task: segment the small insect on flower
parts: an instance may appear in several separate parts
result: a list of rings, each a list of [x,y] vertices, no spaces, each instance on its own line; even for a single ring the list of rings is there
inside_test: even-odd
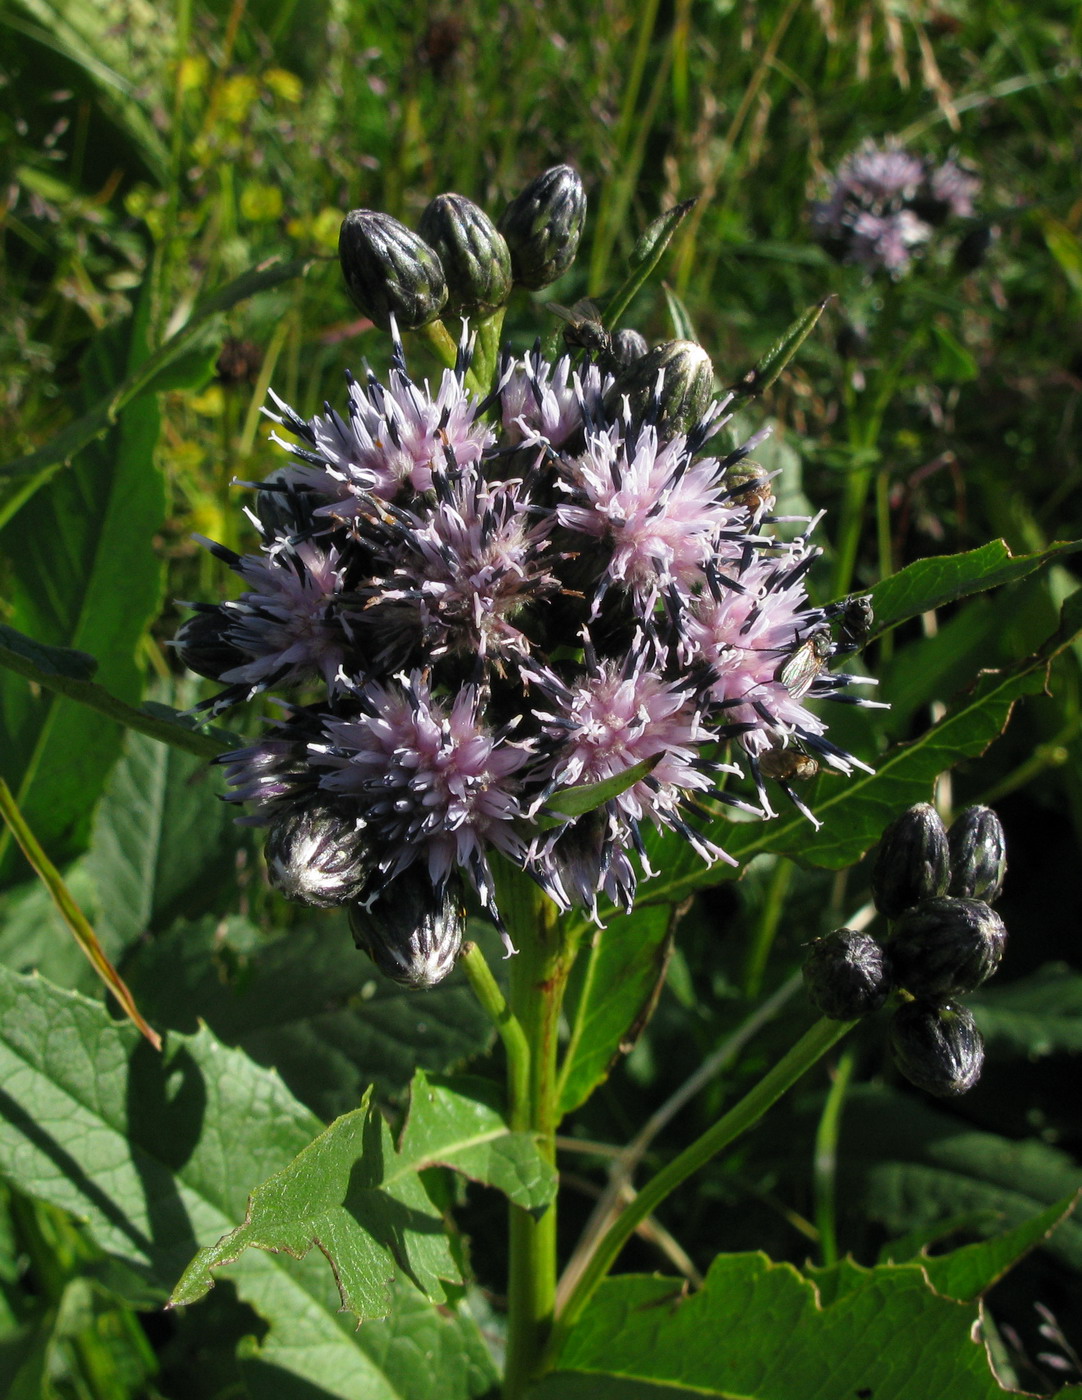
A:
[[[583,349],[607,365],[612,361],[612,336],[602,323],[602,313],[595,303],[588,299],[581,299],[569,309],[555,302],[548,302],[546,307],[566,323],[563,333],[564,344],[570,349]]]
[[[818,775],[820,766],[817,760],[800,748],[780,744],[775,747],[768,748],[758,755],[758,763],[761,774],[765,777],[784,782],[794,779],[801,781],[809,781]]]
[[[839,622],[839,648],[847,651],[860,649],[867,641],[874,619],[874,614],[870,597],[866,596],[851,596],[840,605]]]
[[[793,700],[800,700],[808,693],[832,653],[833,643],[828,629],[822,628],[812,633],[782,664],[775,677],[785,688]]]

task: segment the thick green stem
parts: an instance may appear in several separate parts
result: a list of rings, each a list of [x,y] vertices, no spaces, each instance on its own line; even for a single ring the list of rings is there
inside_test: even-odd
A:
[[[563,1343],[635,1229],[679,1185],[749,1128],[832,1046],[855,1024],[822,1019],[815,1024],[745,1097],[646,1185],[604,1236],[552,1329],[548,1357],[555,1362]]]
[[[529,1049],[528,1111],[523,1126],[535,1132],[542,1156],[555,1165],[555,1136],[558,1123],[557,1066],[558,1026],[562,999],[573,955],[573,946],[551,903],[529,882],[519,875],[500,884],[501,906],[518,951],[511,965],[510,1007],[522,1029]],[[536,1376],[552,1324],[556,1289],[556,1208],[554,1203],[538,1218],[518,1207],[510,1206],[510,1254],[507,1357],[504,1400],[519,1400]]]
[[[530,1047],[521,1025],[513,1013],[480,948],[474,942],[463,945],[460,960],[477,999],[494,1024],[505,1048],[507,1063],[509,1125],[516,1131],[528,1128],[530,1111]]]

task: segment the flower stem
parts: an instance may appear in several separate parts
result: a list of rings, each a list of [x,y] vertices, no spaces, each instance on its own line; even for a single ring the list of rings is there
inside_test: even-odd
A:
[[[649,1182],[605,1234],[551,1331],[548,1353],[550,1362],[557,1358],[560,1348],[639,1223],[653,1213],[659,1204],[686,1179],[754,1124],[826,1051],[845,1035],[855,1022],[840,1022],[821,1018],[745,1097]]]
[[[573,941],[553,906],[527,878],[516,872],[514,880],[498,875],[501,908],[518,951],[511,965],[510,1008],[520,1025],[530,1052],[527,1110],[520,1125],[534,1132],[542,1157],[555,1165],[555,1135],[559,1116],[557,1086],[558,1025],[562,999],[573,956]],[[519,1400],[537,1374],[553,1320],[556,1286],[556,1203],[538,1217],[517,1206],[510,1206],[510,1260],[508,1294],[508,1334],[504,1400]]]
[[[520,1022],[514,1015],[479,946],[474,943],[466,943],[462,949],[460,960],[477,1000],[493,1022],[503,1043],[507,1059],[509,1125],[514,1131],[528,1128],[530,1108],[530,1048]]]

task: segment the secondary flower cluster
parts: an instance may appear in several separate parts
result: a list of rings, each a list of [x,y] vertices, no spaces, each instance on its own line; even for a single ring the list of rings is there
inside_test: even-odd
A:
[[[821,609],[809,601],[804,580],[818,553],[804,531],[785,541],[775,533],[769,477],[743,447],[715,455],[705,450],[726,419],[726,401],[702,404],[705,352],[681,341],[653,349],[622,370],[614,359],[504,355],[487,394],[471,391],[471,338],[465,322],[456,365],[434,385],[411,378],[390,309],[394,354],[388,377],[348,378],[345,406],[305,419],[275,395],[271,412],[290,460],[259,486],[251,515],[259,547],[244,556],[207,541],[243,583],[235,601],[198,605],[176,638],[182,660],[223,687],[207,705],[213,712],[273,690],[284,712],[253,745],[222,757],[233,800],[250,809],[244,820],[267,825],[270,879],[287,896],[314,905],[348,904],[355,938],[388,974],[411,986],[431,986],[451,968],[461,940],[465,885],[502,929],[492,862],[497,855],[528,873],[563,911],[579,906],[597,920],[602,897],[629,909],[646,863],[644,833],[651,827],[678,833],[707,861],[730,860],[718,841],[718,816],[726,806],[772,816],[765,779],[776,781],[807,811],[789,784],[823,763],[845,774],[859,763],[832,743],[811,701],[843,698],[854,677],[829,670],[834,656],[857,649],[871,618],[865,599]],[[595,802],[568,803],[567,789],[595,790]],[[736,791],[743,760],[755,786]]]
[[[991,906],[999,896],[1006,870],[1005,837],[994,811],[981,805],[967,808],[947,830],[930,804],[915,804],[883,832],[871,880],[876,909],[892,922],[886,946],[867,933],[842,928],[813,943],[803,974],[809,996],[827,1017],[849,1020],[878,1009],[894,989],[902,994],[891,1024],[891,1046],[898,1069],[915,1085],[939,1096],[963,1093],[977,1083],[983,1063],[983,1042],[969,1010],[955,998],[974,990],[997,970],[1007,941],[1004,925]]]
[[[863,266],[870,271],[883,270],[896,277],[907,273],[914,255],[933,237],[934,230],[951,219],[972,218],[981,183],[978,176],[951,158],[936,165],[895,145],[879,146],[869,140],[841,164],[827,199],[811,204],[811,225],[816,236],[837,259]]]

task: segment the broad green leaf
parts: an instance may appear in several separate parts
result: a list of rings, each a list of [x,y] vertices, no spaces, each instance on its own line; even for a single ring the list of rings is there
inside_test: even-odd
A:
[[[917,1265],[887,1265],[865,1270],[848,1260],[836,1267],[835,1301],[822,1300],[815,1284],[789,1265],[774,1263],[761,1254],[735,1254],[716,1258],[702,1289],[688,1297],[678,1280],[633,1276],[620,1277],[605,1283],[556,1358],[556,1371],[530,1393],[538,1400],[641,1400],[650,1397],[724,1397],[728,1400],[788,1400],[808,1396],[837,1397],[874,1396],[874,1400],[924,1400],[941,1396],[956,1400],[996,1400],[1004,1394],[992,1374],[983,1346],[973,1338],[979,1315],[977,1306],[937,1295]]]
[[[863,1085],[851,1091],[846,1110],[847,1153],[840,1161],[840,1189],[849,1203],[895,1235],[933,1225],[965,1213],[994,1212],[1008,1228],[1023,1227],[1052,1205],[1062,1214],[1064,1198],[1076,1193],[1081,1182],[1077,1164],[1068,1153],[1034,1138],[1015,1140],[969,1127],[953,1116],[910,1095],[882,1088]],[[1053,1231],[1044,1248],[1075,1269],[1082,1268],[1082,1225],[1072,1216]]]
[[[152,1024],[193,1032],[201,1019],[227,1044],[238,1046],[259,1063],[277,1069],[294,1094],[326,1121],[355,1108],[369,1083],[383,1096],[404,1089],[416,1067],[440,1073],[489,1048],[495,1033],[459,971],[424,995],[405,989],[378,974],[368,958],[355,949],[343,914],[314,910],[294,927],[270,941],[241,921],[207,917],[193,923],[180,922],[165,934],[139,946],[122,971]]]
[[[1062,963],[1051,963],[1017,981],[1000,986],[986,986],[973,996],[971,1004],[990,1053],[994,1056],[1042,1057],[1058,1052],[1074,1053],[1082,1050],[1082,975]]]
[[[672,920],[669,910],[663,907],[645,907],[611,920],[605,929],[596,929],[589,950],[580,951],[565,1002],[565,1013],[572,1029],[560,1069],[559,1104],[561,1114],[567,1114],[580,1105],[606,1076],[621,1052],[630,1050],[653,1005],[665,971],[670,944],[668,936]]]
[[[872,594],[875,617],[874,636],[907,619],[965,597],[1021,579],[1053,560],[1082,551],[1082,541],[1057,542],[1042,551],[1014,557],[1004,540],[995,540],[974,550],[954,555],[937,556],[916,561],[877,585]]]
[[[206,1028],[193,1037],[169,1035],[164,1055],[156,1055],[131,1028],[113,1022],[102,1006],[33,978],[0,970],[0,1173],[27,1194],[50,1202],[87,1222],[91,1235],[104,1250],[133,1266],[163,1299],[200,1241],[219,1237],[244,1213],[249,1187],[288,1164],[317,1134],[321,1124],[292,1098],[278,1077],[221,1045]],[[269,1357],[265,1370],[282,1385],[281,1396],[311,1399],[301,1387],[309,1379],[342,1400],[362,1395],[395,1400],[440,1400],[431,1378],[424,1382],[407,1356],[413,1334],[436,1354],[457,1355],[461,1338],[468,1340],[469,1366],[448,1363],[454,1400],[483,1393],[483,1361],[473,1325],[447,1308],[421,1313],[419,1295],[387,1324],[371,1321],[360,1331],[339,1312],[339,1297],[326,1263],[250,1251],[230,1271],[238,1292],[272,1327],[257,1355]]]
[[[114,769],[96,814],[85,867],[98,886],[96,928],[114,949],[121,950],[145,932],[165,930],[180,917],[195,917],[221,905],[221,895],[235,903],[237,853],[253,845],[251,831],[235,824],[236,809],[216,798],[222,781],[205,761],[138,734],[129,734],[121,760]]]
[[[963,1246],[944,1255],[921,1259],[921,1265],[937,1292],[961,1301],[972,1300],[982,1295],[1026,1253],[1049,1237],[1076,1207],[1082,1186],[1012,1230],[986,1241]]]
[[[166,514],[163,485],[153,460],[159,429],[159,414],[153,398],[145,396],[126,405],[106,438],[82,451],[77,466],[28,503],[0,535],[0,549],[10,569],[11,625],[48,646],[76,649],[96,657],[98,682],[119,700],[134,704],[142,692],[142,675],[135,656],[137,642],[160,604],[162,567],[152,541]],[[50,857],[60,865],[86,847],[92,814],[124,735],[118,724],[104,723],[54,693],[36,696],[19,675],[0,671],[0,751],[7,780],[26,819]],[[136,373],[145,360],[145,300],[133,322],[97,337],[84,359],[82,393],[87,401],[97,400],[126,373]]]
[[[418,1173],[432,1166],[447,1166],[504,1191],[517,1205],[540,1210],[550,1203],[555,1190],[554,1170],[542,1159],[530,1134],[512,1132],[492,1102],[492,1087],[487,1081],[429,1082],[420,1070],[413,1081],[409,1116],[397,1152],[387,1123],[367,1093],[359,1109],[338,1119],[287,1166],[252,1192],[244,1224],[194,1258],[172,1294],[172,1306],[193,1303],[213,1285],[212,1270],[233,1262],[250,1248],[302,1257],[316,1246],[331,1264],[344,1307],[361,1319],[385,1316],[390,1308],[389,1282],[402,1273],[430,1298],[444,1300],[443,1282],[460,1282],[460,1273],[447,1239],[443,1219],[428,1197]]]
[[[0,666],[9,670],[58,695],[72,699],[124,727],[208,759],[239,745],[241,741],[234,735],[217,727],[203,728],[196,719],[167,705],[148,702],[139,708],[125,703],[91,679],[97,669],[97,659],[86,653],[66,648],[45,646],[5,625],[0,623]]]
[[[1022,659],[1015,666],[981,674],[972,690],[954,703],[942,720],[913,742],[895,747],[877,762],[875,773],[819,777],[809,804],[824,824],[816,832],[801,815],[786,813],[773,822],[720,822],[708,834],[742,865],[753,856],[765,851],[788,855],[802,863],[836,869],[852,864],[877,842],[884,826],[903,808],[926,799],[936,776],[964,758],[979,756],[1002,733],[1016,701],[1023,695],[1039,693],[1044,687],[1048,666],[1079,631],[1082,597],[1079,592],[1065,603],[1060,627],[1035,654]],[[706,870],[687,844],[668,834],[647,841],[651,862],[663,875],[643,885],[639,898],[650,903],[679,901],[697,888],[731,876],[731,868],[716,866]]]

